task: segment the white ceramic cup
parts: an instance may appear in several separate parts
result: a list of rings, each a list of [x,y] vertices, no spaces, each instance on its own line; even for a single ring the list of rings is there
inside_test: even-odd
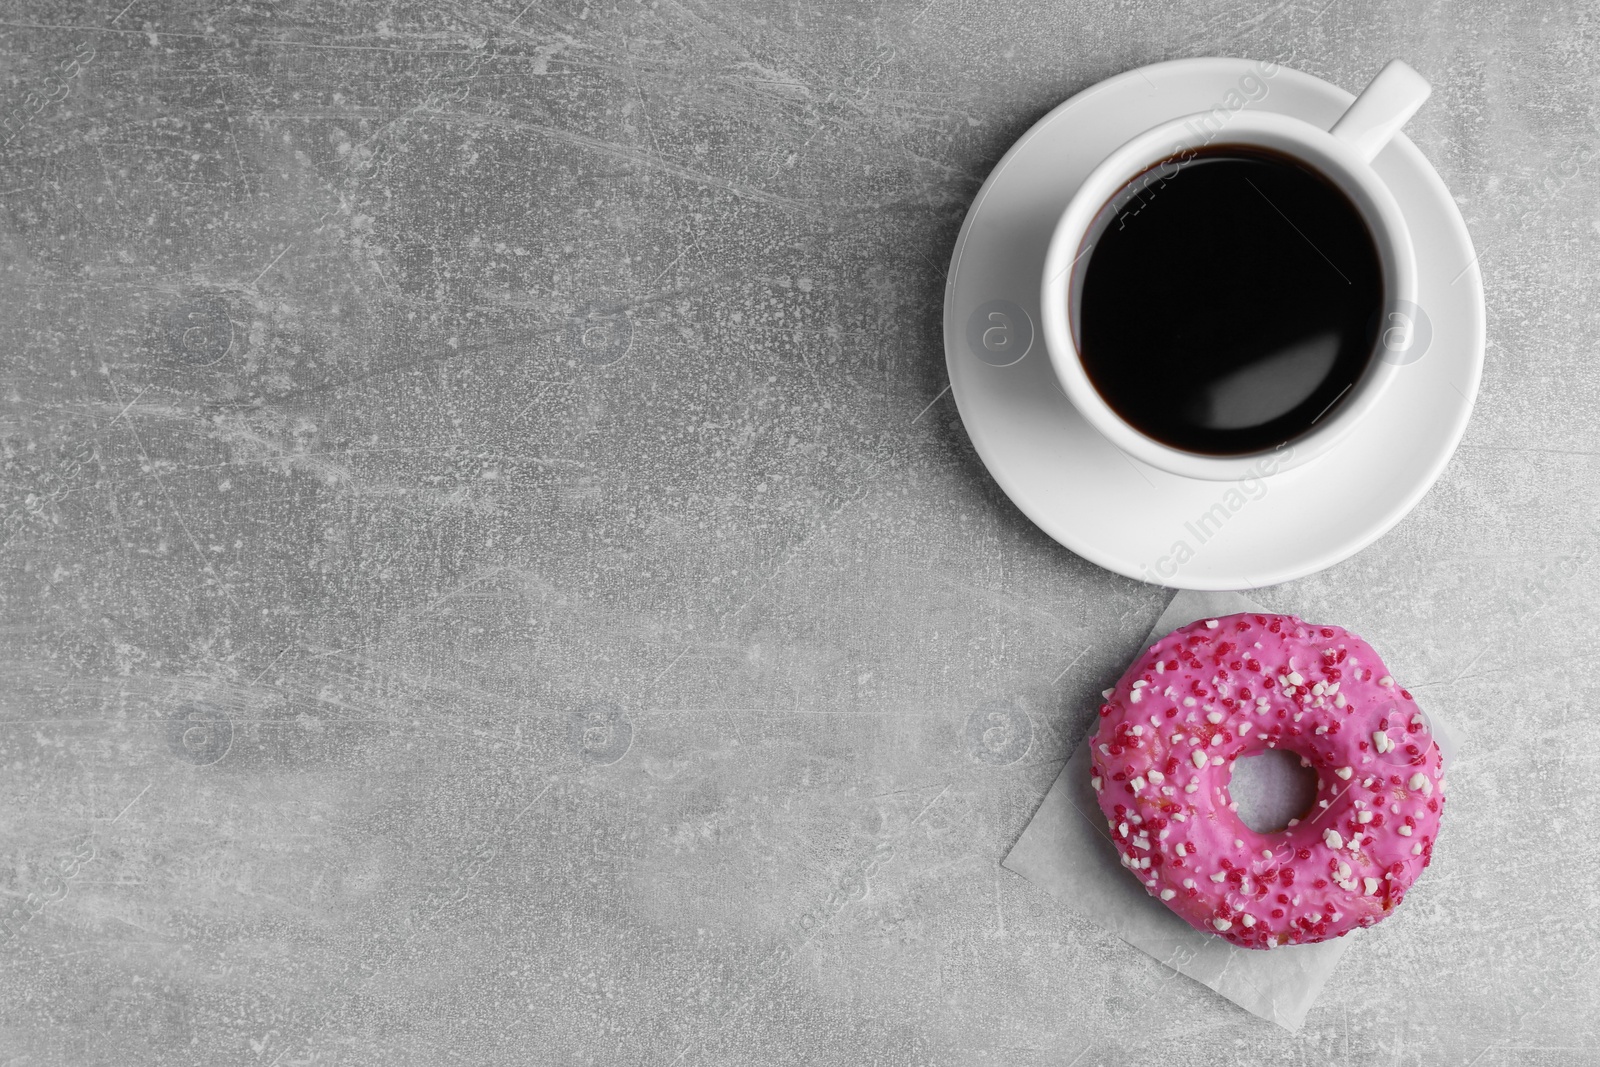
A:
[[[1097,431],[1131,457],[1175,474],[1200,479],[1226,481],[1285,470],[1323,454],[1343,439],[1375,404],[1404,361],[1381,358],[1389,324],[1408,323],[1415,309],[1417,283],[1414,251],[1406,221],[1392,193],[1370,163],[1427,98],[1431,87],[1416,71],[1397,59],[1387,65],[1329,131],[1282,113],[1216,109],[1176,119],[1146,130],[1117,149],[1089,174],[1058,220],[1046,255],[1041,298],[1042,333],[1056,375],[1066,396]],[[1073,289],[1074,267],[1094,252],[1084,244],[1102,210],[1118,198],[1175,175],[1196,149],[1227,145],[1257,146],[1289,155],[1334,182],[1356,206],[1374,238],[1383,277],[1383,327],[1367,368],[1340,403],[1305,432],[1276,448],[1250,454],[1221,456],[1182,451],[1151,438],[1122,419],[1099,394],[1086,373],[1078,352]]]

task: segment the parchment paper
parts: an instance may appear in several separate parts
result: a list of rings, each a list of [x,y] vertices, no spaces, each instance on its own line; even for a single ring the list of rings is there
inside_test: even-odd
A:
[[[1119,863],[1089,781],[1091,733],[1070,758],[1003,865],[1043,888],[1066,906],[1167,965],[1214,990],[1258,1016],[1296,1032],[1353,939],[1371,933],[1358,930],[1324,943],[1283,947],[1266,951],[1237,948],[1222,938],[1193,929],[1147,892]],[[1179,591],[1152,628],[1141,651],[1172,630],[1198,619],[1266,609],[1239,593]],[[1425,712],[1442,757],[1448,762],[1455,748],[1437,717]]]

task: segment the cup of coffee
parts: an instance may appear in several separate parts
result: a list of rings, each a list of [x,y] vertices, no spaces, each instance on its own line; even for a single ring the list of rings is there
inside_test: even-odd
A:
[[[1412,240],[1400,207],[1370,162],[1427,98],[1431,88],[1412,68],[1397,60],[1388,64],[1329,131],[1285,114],[1248,110],[1203,112],[1161,124],[1129,140],[1092,171],[1059,217],[1048,249],[1042,286],[1042,331],[1055,373],[1066,396],[1095,429],[1130,456],[1181,476],[1228,481],[1299,465],[1333,448],[1371,410],[1405,360],[1388,358],[1416,314],[1416,268]]]

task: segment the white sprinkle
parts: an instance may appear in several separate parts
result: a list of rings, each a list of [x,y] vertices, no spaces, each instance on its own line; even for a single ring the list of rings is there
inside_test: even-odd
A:
[[[1188,744],[1192,746],[1196,746],[1201,743],[1199,737],[1190,737],[1188,740]]]
[[[1102,755],[1106,755],[1109,756],[1109,749],[1106,744],[1102,743],[1098,747]]]
[[[1362,879],[1365,895],[1374,895],[1376,894],[1380,884],[1378,879],[1373,877],[1366,877]]]
[[[1330,828],[1324,831],[1324,841],[1329,848],[1337,850],[1343,847],[1344,843],[1343,839],[1339,833],[1335,830]]]
[[[1206,628],[1210,629],[1214,629],[1218,627],[1218,622],[1213,619],[1211,620],[1206,620],[1205,623]]]
[[[1297,686],[1304,684],[1305,679],[1297,671],[1291,671],[1288,676],[1288,680],[1292,685]]]
[[[1095,776],[1091,778],[1091,785],[1096,792],[1102,791],[1103,787],[1103,779],[1099,776]]]
[[[1210,880],[1214,883],[1220,883],[1226,880],[1226,871],[1219,871],[1209,876]]]
[[[1213,756],[1210,761],[1211,765],[1218,766],[1223,765],[1224,761],[1221,756]]]
[[[1220,734],[1216,734],[1211,737],[1210,746],[1214,747],[1221,746],[1224,742],[1223,736]]]
[[[1148,777],[1149,781],[1158,785],[1165,781],[1165,775],[1160,771],[1152,769],[1148,773]]]
[[[1261,733],[1257,735],[1258,740],[1269,740],[1269,734]]]
[[[1305,713],[1303,711],[1296,713],[1293,717],[1293,722],[1299,723],[1303,718]]]
[[[1348,863],[1340,862],[1337,872],[1337,877],[1342,880],[1346,880],[1350,878],[1351,873],[1351,869]]]
[[[1359,824],[1369,824],[1373,819],[1373,812],[1364,810],[1357,813],[1356,819]]]
[[[1197,702],[1194,697],[1190,696],[1183,699],[1183,706],[1188,707],[1195,707]]]
[[[1169,797],[1174,795],[1175,791],[1173,787],[1165,785],[1161,787],[1161,794]]]
[[[1181,743],[1184,739],[1184,735],[1180,733],[1174,733],[1169,737],[1169,742],[1174,745]]]
[[[1412,775],[1409,780],[1408,785],[1411,790],[1420,790],[1428,780],[1421,772]]]
[[[1206,718],[1209,723],[1216,724],[1222,722],[1224,716],[1221,712],[1215,711],[1207,712]]]
[[[1336,696],[1335,701],[1336,706],[1342,708],[1347,707],[1347,698],[1341,693]]]
[[[1336,776],[1343,780],[1349,780],[1353,774],[1353,768],[1347,766],[1338,768],[1335,771]]]
[[[1115,689],[1108,689],[1102,691],[1102,697],[1105,699],[1109,699],[1112,695]]]
[[[1378,680],[1378,685],[1386,687],[1393,687],[1395,683],[1391,676],[1386,675]]]
[[[1164,901],[1171,901],[1176,895],[1176,891],[1169,888],[1161,891],[1160,895],[1160,899]]]
[[[1187,889],[1194,889],[1196,884],[1192,878],[1185,878],[1182,882],[1183,887]]]
[[[1184,790],[1186,794],[1192,794],[1198,790],[1198,784],[1191,782],[1185,785]]]
[[[1326,691],[1326,684],[1322,682],[1318,682],[1312,685],[1312,693],[1317,696],[1323,695]]]
[[[1174,850],[1176,855],[1181,858],[1187,855],[1187,848],[1185,843],[1179,841]]]
[[[1117,829],[1120,837],[1127,838],[1129,833],[1129,827],[1127,821],[1120,822]]]
[[[1207,762],[1207,758],[1204,752],[1197,750],[1191,753],[1191,759],[1197,769],[1203,768]]]
[[[1246,914],[1241,916],[1240,923],[1247,928],[1254,926],[1256,921],[1254,917],[1248,914]]]
[[[1329,695],[1334,695],[1338,693],[1340,686],[1340,682],[1334,682],[1327,684],[1325,692]]]
[[[1420,855],[1423,851],[1421,842],[1413,845],[1412,852],[1413,855]]]
[[[1375,731],[1372,735],[1372,739],[1378,753],[1383,754],[1392,750],[1394,746],[1386,732],[1380,731]]]
[[[1137,792],[1143,790],[1147,784],[1146,780],[1141,776],[1136,776],[1130,780],[1129,785]]]
[[[1402,824],[1398,828],[1399,835],[1408,837],[1413,835],[1413,830],[1411,826]]]
[[[1318,725],[1315,729],[1314,733],[1319,736],[1327,733],[1327,729],[1326,725]]]
[[[1156,673],[1164,673],[1165,669],[1164,661],[1160,661],[1158,660],[1154,668]]]
[[[1143,725],[1135,725],[1130,728],[1133,736],[1142,736],[1144,731]]]
[[[1146,687],[1148,684],[1147,680],[1140,679],[1133,682],[1133,688],[1137,689]]]
[[[1212,920],[1213,927],[1220,932],[1225,931],[1231,928],[1232,924],[1230,920],[1220,918],[1216,918]],[[1211,625],[1215,625],[1213,622]]]
[[[1241,839],[1234,839],[1234,848],[1242,848],[1244,843]]]
[[[1129,695],[1130,703],[1136,704],[1142,702],[1142,691],[1135,689]]]
[[[1431,795],[1433,791],[1433,786],[1432,781],[1424,777],[1421,788],[1424,795]]]
[[[1270,860],[1273,856],[1273,852],[1269,849],[1263,849],[1261,854],[1263,858]]]
[[[1298,818],[1287,821],[1286,828],[1292,828],[1298,825],[1300,821]]]
[[[1180,823],[1187,821],[1187,815],[1180,812],[1181,813],[1175,813],[1171,816],[1172,820]]]
[[[1149,857],[1145,857],[1140,860],[1138,865],[1142,869],[1148,869],[1152,866]]]

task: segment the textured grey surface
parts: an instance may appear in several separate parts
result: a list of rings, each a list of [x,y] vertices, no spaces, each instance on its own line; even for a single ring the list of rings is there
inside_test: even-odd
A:
[[[607,1064],[1574,1064],[1600,1061],[1600,855],[1594,843],[1600,560],[1594,265],[1600,237],[1600,29],[1593,4],[983,4],[946,0],[820,5],[712,0],[325,5],[118,0],[111,4],[8,3],[1,12],[0,629],[0,1064],[602,1063]],[[938,326],[944,263],[980,179],[1026,125],[1073,91],[1140,63],[1204,53],[1272,57],[1354,89],[1394,54],[1422,69],[1437,91],[1408,129],[1457,195],[1482,257],[1491,336],[1483,394],[1462,448],[1436,488],[1396,530],[1352,561],[1259,598],[1363,633],[1464,740],[1437,860],[1399,914],[1352,950],[1298,1036],[1253,1018],[1078,919],[998,865],[1167,593],[1093,568],[1043,537],[1005,501],[974,456],[947,394]]]

